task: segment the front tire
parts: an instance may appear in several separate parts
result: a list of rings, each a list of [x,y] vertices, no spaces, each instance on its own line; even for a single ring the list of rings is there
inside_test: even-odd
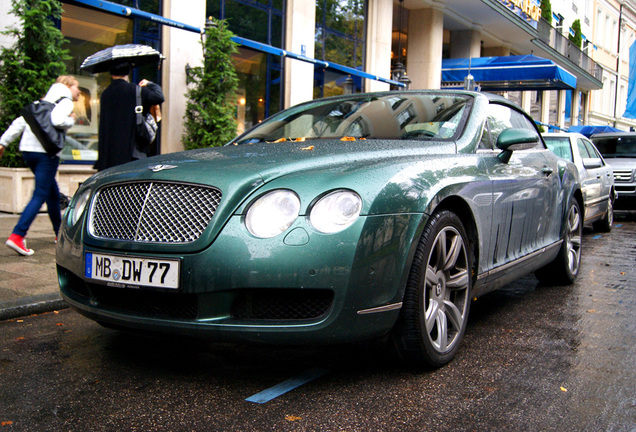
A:
[[[399,321],[393,333],[393,342],[401,358],[411,364],[436,368],[448,363],[455,355],[465,332],[470,304],[472,256],[466,232],[460,219],[451,211],[441,211],[431,216],[420,239],[411,268]]]
[[[563,241],[559,253],[553,262],[535,272],[536,277],[542,282],[560,285],[568,285],[573,283],[576,279],[580,268],[581,258],[581,250],[583,223],[580,204],[574,197],[568,210]]]

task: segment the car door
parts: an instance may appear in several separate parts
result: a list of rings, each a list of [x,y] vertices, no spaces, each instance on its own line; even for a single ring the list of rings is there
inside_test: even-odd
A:
[[[509,106],[491,103],[483,135],[480,153],[488,167],[493,186],[492,235],[488,249],[489,265],[493,268],[522,257],[558,240],[560,221],[560,213],[557,209],[558,173],[557,158],[548,151],[531,119],[521,112]],[[538,144],[532,149],[514,151],[508,163],[503,162],[496,156],[502,151],[496,148],[497,138],[502,131],[509,128],[521,128],[531,130],[539,136]],[[545,153],[550,153],[551,157],[547,158]]]
[[[586,209],[585,218],[587,220],[597,219],[606,212],[609,198],[611,191],[611,186],[613,175],[610,167],[604,161],[597,150],[589,140],[582,138],[577,138],[577,145],[582,161],[583,168],[584,173],[580,173],[582,187],[582,191],[584,195]]]

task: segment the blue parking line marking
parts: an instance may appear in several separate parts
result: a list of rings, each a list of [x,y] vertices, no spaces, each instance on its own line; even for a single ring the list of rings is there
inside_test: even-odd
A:
[[[307,371],[293,378],[287,380],[270,388],[260,392],[244,400],[251,402],[262,404],[267,402],[298,387],[322,376],[329,372],[327,369],[315,368]]]
[[[615,228],[619,228],[622,227],[622,224],[615,224],[614,226]]]
[[[596,235],[591,238],[593,239],[598,239],[602,238],[602,235]]]

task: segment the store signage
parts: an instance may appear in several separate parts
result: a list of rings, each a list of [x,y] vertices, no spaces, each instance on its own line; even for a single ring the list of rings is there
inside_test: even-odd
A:
[[[534,21],[534,26],[541,16],[540,0],[500,0],[501,3],[508,7],[514,12],[521,17],[528,21]]]

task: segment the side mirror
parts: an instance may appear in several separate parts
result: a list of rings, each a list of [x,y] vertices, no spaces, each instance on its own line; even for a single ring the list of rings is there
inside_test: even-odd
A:
[[[534,148],[539,141],[539,136],[536,132],[525,129],[510,128],[505,130],[499,134],[497,141],[497,148],[503,151],[497,156],[501,161],[508,164],[513,151],[529,149]]]
[[[602,167],[602,163],[600,159],[594,158],[584,158],[582,159],[583,165],[586,169],[593,169]]]

